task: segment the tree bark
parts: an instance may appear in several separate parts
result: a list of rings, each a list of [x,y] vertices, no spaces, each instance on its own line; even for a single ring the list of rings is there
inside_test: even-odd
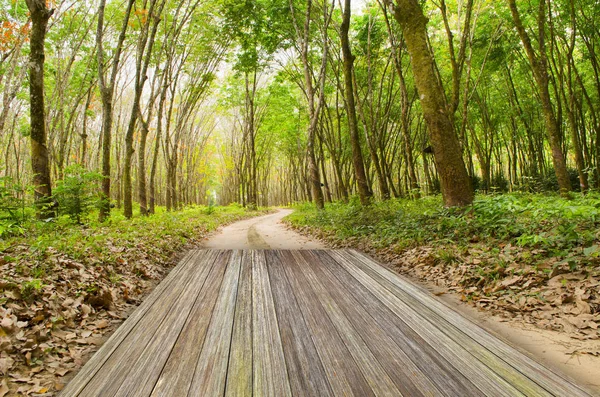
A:
[[[450,114],[443,101],[444,91],[435,73],[435,62],[428,47],[427,34],[427,20],[417,0],[396,0],[396,5],[393,9],[395,18],[401,26],[409,55],[410,54],[415,82],[419,94],[424,117],[427,123],[434,155],[440,178],[440,183],[445,206],[464,206],[472,203],[474,196],[473,188],[462,157],[462,153]]]
[[[290,9],[299,41],[305,86],[304,88],[308,103],[309,117],[309,124],[307,134],[307,145],[308,175],[310,190],[310,195],[315,204],[318,209],[324,209],[324,198],[320,178],[318,165],[316,160],[315,147],[316,131],[319,118],[324,101],[324,93],[328,52],[328,40],[327,31],[331,17],[331,13],[333,9],[333,3],[330,11],[325,2],[322,7],[324,21],[321,30],[323,38],[323,48],[322,61],[318,77],[319,89],[319,97],[315,104],[316,91],[313,82],[313,72],[309,55],[309,50],[313,0],[307,0],[304,23],[302,28],[299,27],[295,17],[295,8],[292,1],[290,1]]]
[[[138,40],[138,45],[136,57],[136,64],[135,91],[133,105],[125,139],[124,185],[124,216],[130,219],[133,215],[132,163],[134,151],[133,145],[135,129],[140,115],[141,115],[140,103],[143,90],[147,77],[147,71],[151,59],[154,41],[160,19],[158,16],[162,9],[163,1],[155,15],[154,10],[158,0],[151,0],[148,12],[148,18],[142,28],[142,31]],[[142,214],[146,215],[147,210],[145,205],[142,210]],[[144,200],[145,198],[145,179],[144,181]],[[148,33],[152,24],[152,29],[150,34]],[[145,166],[143,172],[144,172],[143,178],[145,178]]]
[[[367,205],[370,203],[372,196],[367,180],[365,172],[358,130],[353,83],[353,67],[354,57],[351,51],[349,39],[349,32],[351,12],[350,0],[345,0],[342,23],[340,29],[340,35],[343,60],[343,70],[345,86],[344,92],[345,94],[348,122],[350,140],[352,152],[352,161],[355,173],[358,189],[359,197],[362,205]],[[381,172],[378,173],[381,181]]]
[[[568,174],[564,155],[561,144],[561,138],[559,126],[555,115],[549,90],[549,85],[548,64],[545,43],[545,17],[546,13],[545,4],[545,0],[541,0],[539,4],[538,17],[538,38],[539,54],[536,55],[529,36],[523,25],[515,0],[509,0],[509,5],[511,12],[513,21],[523,44],[537,84],[540,97],[547,135],[551,150],[553,163],[561,194],[567,194],[571,189],[570,180]]]
[[[136,0],[128,0],[124,19],[118,40],[117,46],[112,61],[112,66],[111,75],[108,81],[106,80],[104,66],[104,51],[103,47],[104,33],[104,15],[106,0],[100,0],[98,16],[97,37],[96,35],[99,86],[102,102],[102,125],[101,129],[102,143],[102,194],[103,198],[99,212],[99,219],[101,222],[107,219],[110,215],[111,181],[111,158],[110,154],[111,148],[111,140],[113,116],[113,101],[115,82],[129,20],[133,4]]]
[[[31,152],[31,159],[33,175],[34,195],[37,211],[37,218],[44,219],[53,217],[57,214],[52,206],[52,196],[51,181],[45,119],[44,90],[44,73],[45,51],[44,46],[48,22],[54,11],[47,8],[45,0],[26,0],[27,6],[30,12],[32,25],[30,35],[29,81],[30,85],[30,114],[31,130],[30,134]]]

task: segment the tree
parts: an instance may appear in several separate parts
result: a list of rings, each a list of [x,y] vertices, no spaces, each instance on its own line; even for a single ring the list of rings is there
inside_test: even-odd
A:
[[[343,60],[343,68],[345,85],[344,90],[347,112],[349,132],[352,151],[352,160],[358,187],[359,196],[362,205],[369,205],[372,195],[366,177],[359,137],[357,121],[353,82],[353,69],[354,57],[351,51],[349,37],[351,10],[350,0],[345,0],[342,23],[340,27],[340,35]]]
[[[30,92],[30,120],[31,126],[30,137],[34,192],[38,218],[46,218],[55,216],[55,212],[51,205],[52,195],[49,158],[47,144],[47,139],[45,119],[44,90],[44,72],[45,52],[44,48],[48,22],[53,13],[47,6],[45,0],[27,0],[26,3],[31,15],[30,50],[29,76]]]
[[[396,0],[396,5],[387,0],[389,5],[393,8],[395,18],[402,30],[407,49],[411,59],[414,78],[419,95],[423,114],[428,128],[435,161],[438,170],[443,198],[446,206],[464,206],[469,204],[473,201],[474,195],[472,185],[463,160],[461,148],[454,127],[451,116],[443,101],[444,95],[444,90],[435,73],[436,68],[435,61],[428,46],[427,27],[428,22],[417,0]]]
[[[571,186],[564,155],[561,144],[561,135],[559,126],[554,111],[549,89],[549,79],[548,60],[546,50],[545,30],[546,18],[546,0],[540,0],[537,13],[538,33],[537,41],[538,45],[538,53],[536,54],[532,44],[531,39],[526,31],[516,4],[515,0],[508,1],[513,21],[524,47],[536,81],[544,116],[545,126],[552,154],[552,159],[561,194],[565,194],[571,190]]]
[[[309,55],[309,49],[311,42],[311,28],[313,20],[312,10],[313,0],[307,0],[303,26],[299,25],[296,15],[297,10],[292,0],[290,0],[290,8],[302,65],[304,84],[304,92],[308,102],[309,122],[307,134],[307,153],[311,196],[318,209],[324,209],[324,199],[315,150],[315,144],[319,120],[325,101],[325,82],[329,49],[327,33],[334,7],[334,0],[329,8],[325,0],[321,5],[323,18],[321,28],[322,46],[321,63],[318,75],[316,76],[318,87],[316,91],[313,79],[313,68]]]
[[[104,20],[106,0],[100,0],[96,40],[98,64],[98,80],[102,103],[102,171],[103,178],[102,183],[102,189],[103,199],[100,207],[99,216],[99,221],[104,221],[110,215],[111,159],[111,133],[113,121],[113,99],[119,64],[128,26],[130,14],[135,0],[128,0],[124,18],[118,39],[116,48],[112,58],[111,73],[108,79],[105,75],[106,71],[104,47]]]

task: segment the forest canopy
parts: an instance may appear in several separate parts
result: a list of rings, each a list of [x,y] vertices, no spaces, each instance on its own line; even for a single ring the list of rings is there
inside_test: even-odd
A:
[[[41,219],[68,214],[80,220],[80,214],[99,209],[100,220],[107,219],[116,206],[129,218],[136,209],[143,215],[152,214],[158,204],[172,210],[190,204],[237,202],[250,208],[313,200],[318,206],[358,195],[364,206],[374,199],[442,194],[446,206],[470,205],[474,192],[574,192],[600,188],[600,65],[596,51],[600,43],[598,2],[590,0],[510,0],[504,3],[485,0],[381,0],[364,2],[307,0],[276,1],[272,0],[102,0],[94,3],[87,0],[0,0],[0,210],[4,218],[15,219],[36,212]]]

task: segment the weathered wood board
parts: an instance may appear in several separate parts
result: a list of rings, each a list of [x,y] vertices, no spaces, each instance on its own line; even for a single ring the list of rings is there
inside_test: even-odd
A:
[[[213,250],[194,250],[188,255],[114,334],[66,387],[61,396],[314,396],[590,396],[587,392],[563,376],[550,370],[461,316],[426,291],[388,270],[363,254],[352,250],[279,251],[271,250],[235,251]]]

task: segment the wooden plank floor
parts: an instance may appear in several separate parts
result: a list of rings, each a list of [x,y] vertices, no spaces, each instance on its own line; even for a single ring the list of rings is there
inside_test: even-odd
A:
[[[549,370],[488,333],[446,306],[426,291],[384,268],[366,256],[355,251],[278,251],[270,250],[238,251],[194,250],[183,260],[99,350],[62,392],[62,396],[342,396],[588,396],[586,392],[560,375]]]

